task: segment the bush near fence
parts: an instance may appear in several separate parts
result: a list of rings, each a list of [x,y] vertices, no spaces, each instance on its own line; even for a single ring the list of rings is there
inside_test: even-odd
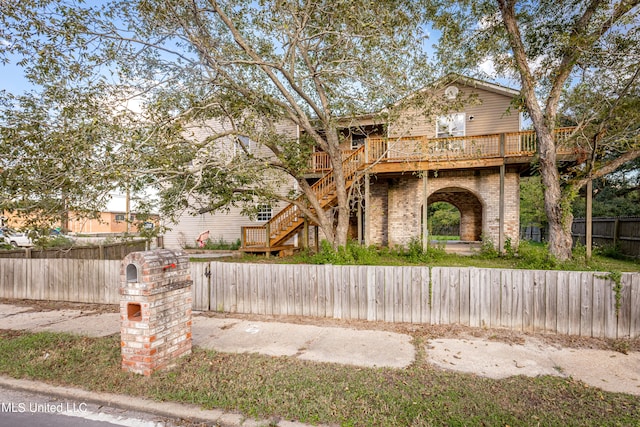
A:
[[[545,332],[603,338],[640,338],[640,273],[624,273],[618,278],[604,273],[564,271],[507,270],[466,267],[358,266],[263,264],[206,262],[190,264],[193,283],[193,309],[265,315],[289,315],[392,322],[405,322],[429,324],[457,324],[487,328],[505,328],[526,332]],[[119,304],[119,296],[121,261],[58,259],[0,259],[0,297]]]

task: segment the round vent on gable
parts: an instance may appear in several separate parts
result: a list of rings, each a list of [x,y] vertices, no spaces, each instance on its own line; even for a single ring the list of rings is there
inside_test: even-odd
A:
[[[450,86],[446,88],[444,93],[447,99],[455,99],[457,96],[459,91],[457,87],[455,86]]]

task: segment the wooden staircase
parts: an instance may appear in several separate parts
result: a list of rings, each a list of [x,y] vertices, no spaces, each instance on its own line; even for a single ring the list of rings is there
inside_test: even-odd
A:
[[[291,203],[274,216],[264,225],[260,226],[242,227],[241,234],[242,238],[241,251],[262,253],[279,252],[291,247],[284,244],[304,226],[304,217],[297,205]],[[336,205],[337,201],[337,193],[335,177],[332,169],[310,187],[311,188],[324,211]],[[361,146],[345,158],[342,163],[347,189],[351,186],[355,178],[356,172],[366,164],[365,153],[365,147]],[[297,201],[304,202],[304,195],[298,197]]]

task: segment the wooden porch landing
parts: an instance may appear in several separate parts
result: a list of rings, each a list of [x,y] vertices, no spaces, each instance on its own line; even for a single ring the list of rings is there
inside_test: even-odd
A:
[[[252,246],[250,247],[241,247],[238,251],[246,253],[265,254],[268,258],[271,255],[276,255],[282,257],[292,255],[297,248],[293,245],[279,245],[281,246],[263,247]]]

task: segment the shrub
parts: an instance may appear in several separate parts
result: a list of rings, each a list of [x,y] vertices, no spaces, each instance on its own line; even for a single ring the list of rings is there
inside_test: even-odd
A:
[[[221,236],[217,241],[213,241],[210,239],[208,239],[202,249],[213,250],[239,250],[241,243],[240,239],[237,239],[236,242],[229,242],[225,241]]]
[[[423,249],[422,241],[418,238],[412,238],[406,249],[402,248],[397,251],[396,255],[404,258],[413,263],[429,264],[437,261],[443,258],[446,254],[444,247],[445,243],[443,242],[435,246],[432,244],[427,245],[427,249]]]
[[[594,248],[594,253],[602,256],[615,259],[624,260],[629,257],[623,254],[618,244],[614,245],[612,244],[610,245],[606,245]]]
[[[58,235],[54,237],[42,238],[37,240],[37,246],[44,249],[51,248],[58,248],[69,247],[73,246],[73,241],[65,236],[63,235]]]
[[[481,238],[482,243],[478,257],[485,259],[494,259],[499,258],[500,254],[496,248],[494,243],[490,237],[482,235]]]
[[[329,241],[323,240],[320,245],[320,251],[314,255],[306,257],[307,262],[319,264],[354,265],[372,265],[379,264],[380,256],[376,248],[363,246],[355,242],[349,242],[346,247],[342,246],[335,251]]]
[[[514,247],[512,245],[511,238],[507,236],[504,246],[504,255],[509,258],[512,258],[516,256],[516,251]]]
[[[558,262],[549,251],[547,244],[534,244],[530,242],[524,241],[520,243],[518,250],[518,256],[513,259],[517,260],[516,264],[518,268],[528,269],[551,270],[558,267]]]

